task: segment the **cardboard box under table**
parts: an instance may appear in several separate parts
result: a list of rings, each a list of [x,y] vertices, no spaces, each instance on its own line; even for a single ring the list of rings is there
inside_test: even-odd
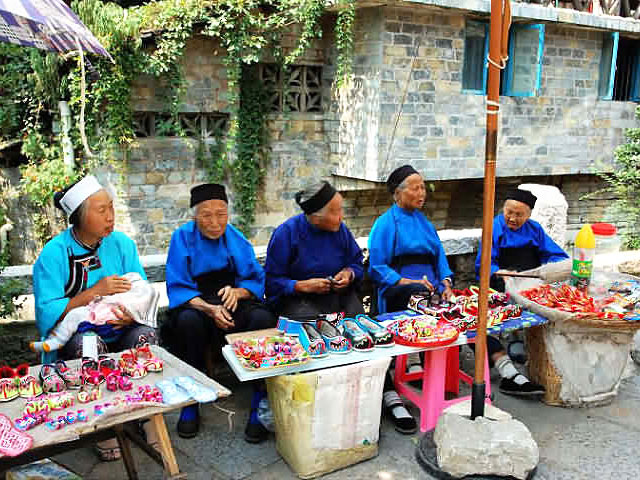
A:
[[[90,419],[85,423],[77,422],[52,432],[44,425],[39,425],[26,432],[34,439],[31,449],[16,457],[4,457],[0,454],[0,472],[17,465],[23,465],[43,458],[90,445],[115,436],[118,440],[127,472],[130,479],[138,478],[129,441],[133,441],[152,458],[164,466],[165,475],[170,478],[179,478],[184,476],[179,472],[178,466],[164,419],[163,414],[194,403],[194,400],[175,405],[145,403],[132,405],[118,409],[108,410],[101,416],[94,416],[94,405],[109,402],[116,396],[124,396],[127,392],[109,392],[103,383],[101,387],[102,399],[85,404],[78,403],[77,397],[74,406],[55,413],[63,415],[68,411],[86,410]],[[134,380],[134,390],[145,384],[153,385],[161,380],[181,376],[190,376],[203,385],[215,390],[219,398],[228,396],[231,392],[227,389],[158,346],[151,346],[153,354],[164,361],[164,368],[162,373],[150,373],[142,379]],[[135,421],[149,418],[156,431],[161,455],[140,438],[135,427]],[[21,417],[26,400],[19,398],[12,401],[0,404],[0,412],[12,420]],[[80,359],[67,362],[70,367],[80,368]],[[30,373],[38,377],[40,366],[35,366],[30,368]],[[114,358],[118,359],[118,354],[110,354]]]

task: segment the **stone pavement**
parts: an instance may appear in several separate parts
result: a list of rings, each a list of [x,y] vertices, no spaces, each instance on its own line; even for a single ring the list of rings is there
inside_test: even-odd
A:
[[[616,400],[609,406],[579,409],[569,409],[547,406],[540,402],[521,400],[501,395],[497,390],[497,377],[491,382],[496,389],[495,404],[526,424],[539,444],[541,457],[536,480],[601,479],[636,479],[640,473],[638,446],[640,435],[640,416],[637,412],[640,401],[640,369],[631,362]],[[236,411],[233,431],[228,433],[227,415],[208,404],[203,410],[204,421],[202,433],[194,440],[181,440],[174,431],[178,414],[167,415],[166,419],[181,470],[194,480],[236,480],[245,479],[284,480],[297,478],[277,453],[273,436],[263,444],[251,445],[244,442],[243,433],[249,406],[249,387],[241,384],[229,373],[217,379],[234,392],[232,396],[220,402],[219,406]],[[326,480],[354,480],[365,479],[388,480],[430,479],[415,460],[415,449],[419,435],[407,436],[397,434],[387,420],[383,419],[379,447],[379,454],[376,458],[325,476]],[[67,465],[86,479],[105,480],[126,479],[123,462],[100,463],[90,448],[55,457],[58,461]],[[136,463],[141,479],[162,479],[162,472],[159,466],[135,448]]]

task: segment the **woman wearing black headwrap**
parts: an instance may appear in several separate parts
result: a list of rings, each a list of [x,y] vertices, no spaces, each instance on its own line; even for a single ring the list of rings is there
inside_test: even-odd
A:
[[[319,314],[343,311],[351,315],[364,313],[361,302],[354,287],[361,281],[363,274],[363,255],[352,234],[343,222],[342,197],[330,184],[324,182],[310,187],[296,194],[296,201],[304,213],[291,218],[275,229],[269,242],[265,267],[267,277],[266,284],[267,299],[280,314],[291,317],[312,316]]]
[[[195,208],[194,219],[178,228],[172,235],[166,265],[166,281],[170,312],[170,319],[163,328],[163,339],[172,353],[194,367],[204,372],[206,354],[215,346],[223,345],[225,334],[229,333],[263,329],[275,326],[275,317],[263,304],[264,288],[264,271],[256,259],[253,247],[240,231],[228,222],[228,200],[224,186],[217,184],[202,184],[191,189],[191,207]],[[179,436],[190,439],[198,434],[200,420],[199,411],[196,405],[183,408],[177,427]],[[266,432],[253,415],[245,431],[245,440],[255,443],[266,439]]]
[[[426,198],[426,191],[424,181],[418,172],[408,164],[395,170],[390,174],[387,184],[389,192],[393,195],[395,203],[388,211],[375,221],[369,237],[370,267],[371,278],[378,288],[378,308],[380,312],[393,311],[405,309],[411,295],[425,290],[436,291],[447,298],[451,295],[452,275],[442,244],[434,227],[421,211]]]

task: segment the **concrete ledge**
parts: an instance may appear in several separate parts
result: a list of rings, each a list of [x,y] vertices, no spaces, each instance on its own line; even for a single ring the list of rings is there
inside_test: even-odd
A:
[[[465,229],[461,230],[443,230],[438,232],[447,255],[462,255],[476,252],[481,234],[481,229]],[[141,256],[141,261],[150,282],[165,282],[166,253],[153,255]],[[11,279],[21,280],[25,284],[24,295],[33,293],[32,279],[33,265],[16,265],[5,268],[0,275],[0,281]],[[259,262],[263,265],[266,259],[267,245],[253,247]],[[357,242],[362,249],[367,249],[368,237],[358,237]]]
[[[600,15],[563,8],[545,7],[540,5],[512,2],[512,15],[514,19],[524,19],[567,24],[602,30],[640,33],[640,21],[629,18],[614,16]],[[491,0],[405,0],[406,3],[416,3],[428,6],[462,10],[490,14],[491,8]]]

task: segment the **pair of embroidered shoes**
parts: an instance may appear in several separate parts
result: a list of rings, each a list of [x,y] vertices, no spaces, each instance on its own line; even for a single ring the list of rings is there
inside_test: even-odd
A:
[[[163,361],[155,356],[152,352],[149,344],[123,352],[119,360],[119,367],[125,374],[134,379],[138,379],[144,377],[150,372],[161,372],[163,369]]]
[[[353,318],[345,318],[342,322],[344,333],[350,341],[355,351],[365,352],[370,351],[375,347],[390,347],[394,345],[393,336],[389,331],[366,315],[361,314]]]
[[[318,320],[315,324],[308,322],[301,323],[299,331],[299,340],[309,355],[313,358],[321,358],[330,353],[345,354],[353,350],[361,352],[371,351],[374,347],[388,347],[394,345],[393,337],[390,332],[367,316],[362,314],[352,318],[345,318],[339,323],[340,330],[327,320]]]
[[[314,323],[310,322],[302,322],[299,329],[298,334],[299,340],[303,347],[312,358],[321,358],[326,356],[330,353],[341,354],[349,353],[351,350],[351,345],[348,339],[332,324],[326,320],[321,319]]]

